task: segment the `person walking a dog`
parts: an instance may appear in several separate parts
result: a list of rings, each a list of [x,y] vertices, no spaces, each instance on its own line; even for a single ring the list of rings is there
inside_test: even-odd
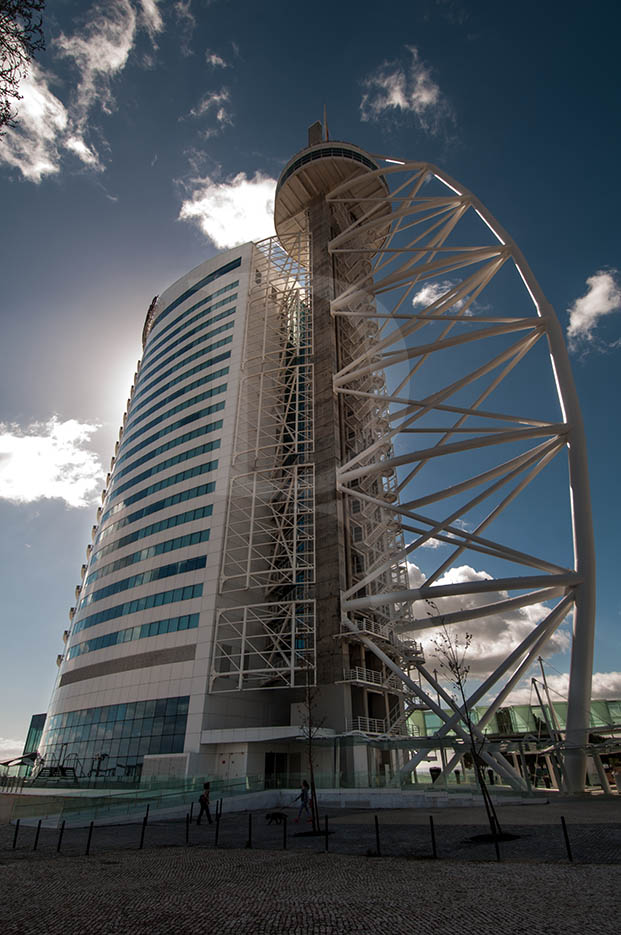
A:
[[[301,802],[295,822],[298,823],[303,812],[305,812],[310,822],[312,820],[310,808],[310,788],[307,781],[303,780],[301,784],[301,791],[294,801],[300,800]]]

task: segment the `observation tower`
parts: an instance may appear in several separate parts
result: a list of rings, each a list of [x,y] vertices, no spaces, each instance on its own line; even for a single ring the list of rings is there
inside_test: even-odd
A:
[[[471,746],[469,719],[437,674],[436,634],[473,633],[470,708],[485,699],[488,712],[473,729],[476,741],[539,656],[573,644],[567,730],[552,737],[559,788],[580,792],[584,782],[593,650],[594,562],[583,426],[560,325],[517,245],[472,193],[431,164],[369,154],[353,144],[328,140],[320,123],[310,127],[308,145],[282,171],[275,194],[275,237],[214,256],[166,289],[149,306],[139,361],[65,639],[66,645],[40,751],[49,765],[74,762],[83,775],[106,772],[112,777],[207,775],[227,779],[255,776],[284,785],[304,773],[302,741],[311,731],[317,736],[317,768],[339,785],[406,782],[435,744],[442,749],[442,770],[448,776]],[[480,756],[505,784],[526,792],[529,780],[518,759],[485,742]],[[430,738],[417,738],[411,717],[422,710],[435,719]]]

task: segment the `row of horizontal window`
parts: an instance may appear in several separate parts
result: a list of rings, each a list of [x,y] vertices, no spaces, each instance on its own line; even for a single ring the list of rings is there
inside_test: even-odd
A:
[[[179,463],[189,460],[202,454],[212,452],[220,447],[220,440],[218,439],[179,453],[153,465],[119,486],[109,493],[109,500],[115,498],[136,484]],[[212,432],[222,428],[222,419],[201,428],[201,434]],[[182,444],[176,438],[176,444]]]
[[[187,714],[170,717],[163,716],[117,721],[109,721],[94,723],[87,723],[53,731],[49,737],[49,741],[54,744],[86,742],[90,740],[117,740],[179,733],[185,729]]]
[[[228,374],[229,368],[225,367],[196,380],[164,397],[160,396],[155,404],[135,418],[128,419],[124,434],[133,436],[135,426],[144,419],[161,409],[170,402],[182,396],[203,385]],[[175,407],[151,422],[145,431],[163,421],[181,408],[185,408],[192,403],[186,402],[179,407]],[[201,398],[208,398],[226,391],[227,385],[223,384],[207,391]],[[137,409],[142,408],[138,405]]]
[[[213,460],[177,473],[148,486],[137,492],[126,499],[118,503],[105,512],[102,517],[102,524],[108,518],[123,509],[144,498],[165,488],[182,482],[190,478],[214,471],[218,468],[218,460]]]
[[[210,516],[214,507],[210,504],[205,506],[190,510],[148,525],[125,536],[94,553],[91,558],[91,567],[103,557],[123,547],[139,540],[170,528]],[[210,530],[205,530],[208,534]]]
[[[207,495],[215,491],[215,482],[209,482],[188,490],[173,494],[140,509],[108,526],[100,532],[95,540],[96,544],[108,537],[111,533],[158,511],[196,497]]]
[[[183,732],[167,735],[151,735],[115,740],[106,740],[104,750],[101,739],[70,743],[64,742],[44,747],[43,753],[48,762],[53,763],[61,756],[65,764],[71,765],[73,757],[77,758],[85,767],[92,766],[88,775],[127,777],[134,779],[138,776],[144,756],[180,753],[184,750],[185,728]],[[95,763],[100,765],[95,770]]]
[[[193,375],[207,370],[213,366],[231,358],[231,352],[227,351],[182,372],[172,379],[165,383],[159,383],[156,390],[147,397],[139,404],[135,406],[135,395],[132,400],[130,410],[128,414],[128,419],[133,417],[136,411],[156,399],[158,399],[158,405],[163,393],[172,387],[177,385]],[[223,374],[213,374],[213,379]],[[183,392],[188,391],[184,386]]]
[[[106,609],[79,620],[74,626],[72,632],[76,633],[109,620],[141,611],[181,601],[188,600],[202,596],[203,584],[195,584],[144,596]]]
[[[207,346],[189,355],[182,360],[176,361],[174,366],[156,376],[152,373],[149,381],[134,394],[134,399],[138,399],[158,385],[161,380],[164,380],[172,374],[177,372],[179,368],[184,366],[232,342],[233,336],[230,335],[226,337],[213,342]],[[155,367],[155,371],[159,370],[160,366],[164,366],[164,361]]]
[[[234,321],[226,322],[205,334],[197,340],[189,341],[192,337],[210,326],[215,320],[211,319],[198,325],[181,336],[163,349],[148,361],[146,368],[143,359],[138,384],[147,377],[147,372],[159,361],[158,367],[166,365],[174,356],[180,356],[188,350],[209,339],[234,327]],[[215,318],[219,319],[233,315],[237,309],[233,306]],[[178,346],[189,340],[186,346],[174,351]],[[228,304],[232,299],[225,300],[222,304]]]
[[[132,553],[106,565],[100,567],[88,575],[84,582],[84,588],[90,586],[93,582],[121,569],[148,559],[157,555],[163,554],[200,543],[208,541],[210,536],[210,529],[203,529],[154,544],[137,552]]]
[[[171,423],[143,440],[139,444],[125,450],[116,462],[115,478],[123,476],[118,470],[119,464],[123,464],[129,458],[153,444],[157,440],[196,420],[202,416],[209,416],[215,412],[221,412],[226,404],[226,400],[221,400],[204,409]],[[207,390],[185,404],[176,406],[163,414],[136,432],[132,439],[132,445],[138,436],[161,424],[167,419],[178,412],[206,399],[211,399],[216,393],[217,387],[212,390]],[[134,467],[149,460],[150,454],[144,456],[144,460],[134,462]],[[133,470],[133,467],[123,468],[123,474]],[[161,447],[160,451],[166,451],[166,447]]]
[[[133,641],[197,628],[200,615],[196,613],[169,618],[140,625],[113,632],[84,641],[73,646],[68,651],[67,658],[69,659],[105,648]]]
[[[88,594],[79,602],[78,609],[81,609],[115,594],[155,581],[201,569],[206,567],[207,555],[193,557],[170,564],[149,569],[126,578],[114,582]]]
[[[239,284],[237,280],[211,294],[184,311],[160,331],[156,340],[148,344],[143,357],[143,362],[149,359],[151,354],[190,325],[203,316],[237,298],[236,294],[216,303],[211,304],[206,308],[202,308],[215,298],[235,290]],[[186,317],[201,307],[200,314],[186,322]],[[173,331],[170,330],[183,321],[184,323]]]
[[[184,302],[203,288],[210,283],[231,271],[241,266],[241,257],[228,263],[204,277],[183,293],[176,299],[162,310],[154,321],[152,328],[156,326],[165,317],[177,308]]]
[[[189,707],[189,695],[123,703],[75,710],[54,715],[49,718],[46,724],[46,735],[53,731],[82,724],[110,721],[119,721],[158,717],[174,717],[187,714]]]

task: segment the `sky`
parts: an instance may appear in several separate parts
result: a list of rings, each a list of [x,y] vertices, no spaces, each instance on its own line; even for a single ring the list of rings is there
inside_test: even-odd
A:
[[[0,529],[3,654],[0,684],[0,757],[21,751],[31,714],[46,711],[73,595],[135,368],[144,318],[152,297],[221,248],[270,235],[275,182],[286,161],[306,144],[306,129],[327,110],[330,138],[351,141],[373,153],[432,162],[474,191],[518,243],[559,316],[569,348],[587,433],[598,565],[598,599],[594,697],[621,697],[621,602],[618,591],[618,464],[621,458],[618,418],[621,351],[621,268],[617,174],[620,162],[618,37],[621,14],[614,2],[504,4],[455,0],[397,0],[384,9],[363,1],[301,5],[277,0],[258,6],[245,0],[108,0],[101,2],[49,1],[44,23],[47,46],[22,81],[18,125],[0,140],[0,239],[2,346],[0,406]],[[481,672],[486,654],[516,640],[533,621],[508,618],[478,649]],[[554,692],[566,690],[570,641],[559,632],[548,674]]]

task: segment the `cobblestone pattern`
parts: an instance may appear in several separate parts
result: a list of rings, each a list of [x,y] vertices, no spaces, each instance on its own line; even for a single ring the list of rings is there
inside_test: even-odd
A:
[[[582,935],[586,931],[597,931],[598,935],[616,935],[621,868],[615,866],[473,863],[379,859],[320,853],[221,850],[197,846],[186,848],[99,851],[88,859],[68,856],[52,859],[41,856],[4,858],[0,861],[0,878],[3,894],[2,935],[83,935],[168,935],[172,933],[258,935],[383,935],[394,930],[411,935],[453,935],[474,930],[502,935]]]

